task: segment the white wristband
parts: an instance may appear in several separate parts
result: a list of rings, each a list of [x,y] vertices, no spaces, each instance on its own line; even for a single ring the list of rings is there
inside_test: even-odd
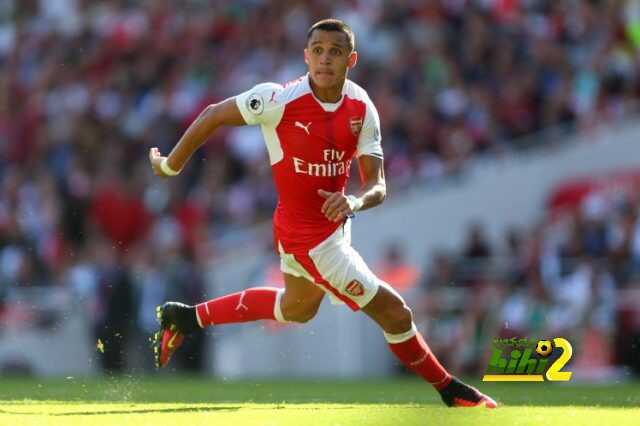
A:
[[[348,195],[347,198],[351,209],[354,213],[358,211],[362,208],[363,205],[363,201],[359,198],[353,195]]]
[[[176,171],[171,168],[168,164],[168,159],[167,157],[163,158],[163,159],[160,164],[160,168],[163,173],[168,176],[174,176],[178,175],[181,171]]]

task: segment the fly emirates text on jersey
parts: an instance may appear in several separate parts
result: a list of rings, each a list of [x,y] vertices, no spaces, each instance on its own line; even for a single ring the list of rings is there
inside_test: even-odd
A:
[[[338,176],[346,174],[349,169],[351,162],[350,160],[342,161],[345,156],[345,151],[340,151],[332,149],[325,149],[323,152],[324,163],[311,163],[297,157],[293,157],[294,166],[296,173],[309,175],[313,176],[332,177]]]

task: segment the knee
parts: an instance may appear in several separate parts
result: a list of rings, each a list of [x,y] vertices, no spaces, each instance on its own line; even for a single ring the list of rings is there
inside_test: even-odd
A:
[[[413,318],[411,309],[405,305],[400,308],[396,310],[398,311],[394,314],[393,323],[395,332],[400,333],[405,332],[411,328],[413,322]]]
[[[401,304],[394,304],[385,311],[384,318],[383,328],[385,332],[394,334],[406,332],[411,328],[413,320],[412,312],[410,308],[403,303]]]
[[[406,304],[400,295],[391,290],[381,286],[377,293],[368,305],[363,308],[364,312],[377,322],[380,327],[387,333],[392,334],[396,334],[403,333],[411,329],[413,321],[412,311]]]
[[[284,319],[287,321],[299,323],[304,323],[308,322],[316,316],[319,306],[320,305],[312,305],[304,304],[298,303],[300,304],[285,304],[281,305],[281,309]]]

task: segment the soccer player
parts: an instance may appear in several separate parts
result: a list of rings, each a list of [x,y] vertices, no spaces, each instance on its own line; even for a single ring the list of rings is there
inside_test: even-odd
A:
[[[280,254],[285,290],[268,287],[251,288],[192,306],[170,301],[156,309],[162,329],[154,336],[157,367],[165,367],[187,333],[207,326],[261,320],[289,321],[303,323],[313,319],[326,293],[335,302],[345,304],[354,311],[361,310],[380,326],[391,351],[402,363],[432,385],[448,406],[497,406],[494,400],[449,374],[438,361],[413,323],[411,311],[396,290],[373,274],[350,242],[350,218],[357,212],[375,207],[383,202],[386,192],[378,113],[364,89],[347,79],[348,70],[355,66],[358,58],[352,29],[340,20],[328,19],[317,22],[308,30],[304,58],[309,70],[305,76],[283,86],[273,83],[258,84],[249,91],[205,108],[189,127],[168,156],[162,156],[156,147],[150,149],[149,158],[155,174],[166,177],[178,175],[195,151],[221,126],[261,125],[279,198],[273,221],[275,247]],[[357,195],[343,193],[353,157],[357,157],[362,187]]]

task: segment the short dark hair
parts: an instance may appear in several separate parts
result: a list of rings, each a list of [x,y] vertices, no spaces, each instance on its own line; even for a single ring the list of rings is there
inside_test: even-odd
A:
[[[321,20],[313,24],[309,29],[307,33],[307,45],[315,29],[316,30],[327,31],[336,31],[344,33],[347,37],[349,48],[352,52],[355,48],[355,37],[352,29],[344,22],[338,19],[330,18]]]

